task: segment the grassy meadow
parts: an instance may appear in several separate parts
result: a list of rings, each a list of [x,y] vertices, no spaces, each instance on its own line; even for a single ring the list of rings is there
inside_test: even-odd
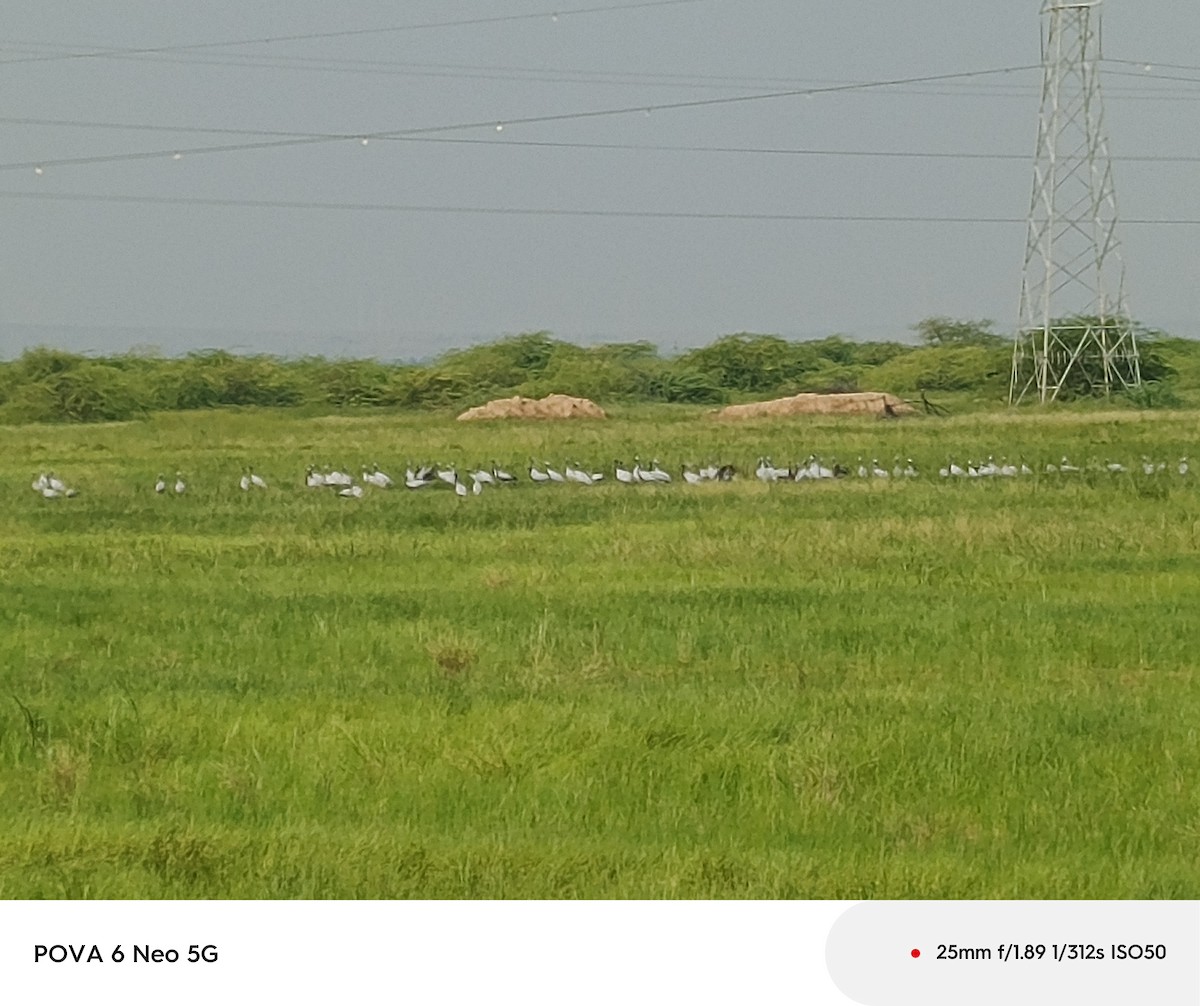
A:
[[[695,406],[634,407],[606,422],[457,424],[449,415],[298,416],[286,411],[184,411],[108,426],[0,426],[0,898],[1200,898],[1200,487],[1172,471],[1181,454],[1197,454],[1197,412],[1028,411],[884,422],[828,416],[720,425]],[[305,465],[377,463],[396,478],[408,462],[491,463],[521,471],[521,484],[458,501],[448,489],[371,491],[360,501],[301,487]],[[677,472],[680,462],[733,461],[744,474],[732,485],[532,486],[524,476],[530,455],[606,469],[637,452]],[[764,486],[750,473],[760,453],[785,465],[812,452],[844,459],[914,457],[922,478]],[[1170,473],[941,481],[946,456],[1024,458],[1037,470],[1066,453],[1075,462],[1161,458]],[[81,489],[78,499],[42,500],[28,485],[46,467]],[[154,476],[182,469],[192,488],[183,498],[155,496]],[[236,480],[247,463],[271,482],[266,493],[242,494]]]

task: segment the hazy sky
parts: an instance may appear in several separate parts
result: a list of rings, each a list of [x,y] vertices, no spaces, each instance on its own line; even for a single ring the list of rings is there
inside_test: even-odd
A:
[[[1029,205],[1041,75],[1037,69],[960,80],[667,109],[656,106],[853,83],[1038,64],[1040,0],[952,3],[941,0],[698,0],[616,11],[604,0],[296,0],[6,1],[0,21],[0,357],[41,342],[95,352],[155,344],[168,354],[212,345],[259,351],[410,358],[508,333],[545,328],[571,341],[650,339],[672,350],[743,330],[807,337],[839,332],[862,338],[908,338],[911,324],[931,314],[994,319],[1002,332],[1016,326],[1025,224],[762,219],[810,215],[1023,218]],[[1120,207],[1129,304],[1135,317],[1189,336],[1200,335],[1200,226],[1133,225],[1132,220],[1200,219],[1200,159],[1200,36],[1200,5],[1193,0],[1106,0],[1104,17],[1106,115]],[[888,157],[884,153],[1003,154],[1002,158]],[[710,219],[636,214],[749,215],[758,219]],[[466,125],[389,139],[360,136]],[[602,117],[575,115],[624,107],[639,111]],[[276,144],[203,154],[196,148]],[[1123,162],[1130,155],[1184,159]]]

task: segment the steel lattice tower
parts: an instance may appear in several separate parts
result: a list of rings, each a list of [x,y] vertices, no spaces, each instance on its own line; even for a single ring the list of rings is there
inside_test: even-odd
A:
[[[1043,89],[1021,294],[1020,327],[1015,340],[1009,398],[1012,405],[1033,394],[1042,402],[1055,400],[1063,390],[1107,393],[1141,384],[1138,348],[1125,303],[1124,268],[1116,232],[1117,209],[1098,71],[1101,54],[1101,0],[1082,2],[1047,1],[1042,10]]]

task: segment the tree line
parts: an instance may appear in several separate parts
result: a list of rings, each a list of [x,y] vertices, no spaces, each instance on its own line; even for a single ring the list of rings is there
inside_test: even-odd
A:
[[[14,360],[0,362],[0,423],[122,421],[152,412],[234,406],[433,409],[474,405],[495,397],[565,393],[610,403],[656,402],[714,404],[807,392],[886,391],[910,397],[923,393],[969,393],[979,398],[1003,400],[1007,393],[1012,356],[1011,339],[995,333],[990,322],[930,317],[913,326],[918,342],[861,342],[837,335],[803,342],[753,332],[726,335],[706,346],[667,357],[646,341],[581,346],[555,339],[548,331],[529,332],[474,347],[450,351],[426,363],[387,363],[371,359],[290,358],[264,354],[244,355],[209,349],[171,358],[145,351],[103,356],[75,354],[46,346],[27,350]],[[1143,377],[1148,382],[1139,405],[1179,405],[1179,391],[1200,390],[1200,344],[1139,327]]]

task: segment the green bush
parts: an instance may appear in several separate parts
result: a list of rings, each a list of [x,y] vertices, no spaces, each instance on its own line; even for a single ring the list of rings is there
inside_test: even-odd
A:
[[[1002,390],[1006,385],[1010,371],[1010,354],[1007,348],[978,345],[948,345],[922,348],[894,358],[873,371],[870,380],[882,390],[899,392],[932,391]]]
[[[586,397],[598,401],[719,403],[730,398],[763,398],[803,392],[848,392],[862,388],[908,394],[919,392],[970,392],[981,398],[1006,393],[1012,356],[1008,340],[991,332],[989,323],[930,318],[915,326],[926,345],[856,342],[838,334],[801,343],[772,335],[739,333],[665,360],[646,340],[584,347],[556,340],[545,332],[530,332],[447,354],[422,365],[316,357],[291,360],[268,355],[239,356],[223,350],[196,351],[180,358],[164,358],[146,349],[97,359],[40,346],[0,365],[0,421],[8,423],[129,419],[149,410],[203,409],[225,406],[263,406],[449,408],[519,394],[536,398],[555,392]],[[1126,396],[1138,408],[1161,408],[1195,400],[1200,392],[1200,342],[1170,337],[1135,324],[1145,387]],[[1061,398],[1087,396],[1095,391],[1092,364],[1074,373]],[[1068,330],[1089,320],[1076,318],[1060,323]]]
[[[389,368],[372,360],[339,360],[329,362],[322,360],[308,366],[310,380],[314,383],[324,401],[338,407],[377,406],[385,403],[389,393]]]
[[[843,364],[824,358],[818,367],[802,376],[796,383],[794,388],[794,392],[845,393],[859,391],[863,368]]]
[[[706,373],[681,365],[664,367],[659,373],[650,379],[648,389],[648,398],[670,403],[685,403],[698,404],[719,403],[726,400],[725,393]]]
[[[58,398],[54,391],[46,382],[24,383],[11,389],[0,409],[0,422],[7,424],[32,423],[50,423],[63,421]]]
[[[540,376],[565,359],[581,357],[585,351],[580,347],[555,340],[546,332],[532,332],[506,338],[490,343],[444,354],[437,362],[441,366],[451,368],[473,386],[476,393],[487,393],[514,389],[524,383]]]
[[[87,358],[79,355],[42,346],[26,350],[17,361],[17,368],[24,381],[38,381],[64,373],[86,362]]]
[[[7,422],[91,422],[128,420],[147,412],[148,404],[137,383],[118,368],[101,362],[85,360],[77,365],[50,373],[38,380],[25,382],[12,390],[0,411],[0,418]]]
[[[1127,400],[1137,408],[1145,410],[1180,408],[1184,403],[1169,382],[1146,381],[1138,387],[1125,390],[1124,394]]]
[[[706,375],[717,388],[749,393],[765,393],[775,390],[796,373],[795,354],[792,344],[777,336],[742,333],[723,337],[711,345],[685,353],[679,360],[681,368]]]
[[[449,367],[439,367],[427,368],[412,366],[393,372],[389,377],[382,404],[413,408],[438,408],[460,403],[474,392],[474,388],[466,374]]]

